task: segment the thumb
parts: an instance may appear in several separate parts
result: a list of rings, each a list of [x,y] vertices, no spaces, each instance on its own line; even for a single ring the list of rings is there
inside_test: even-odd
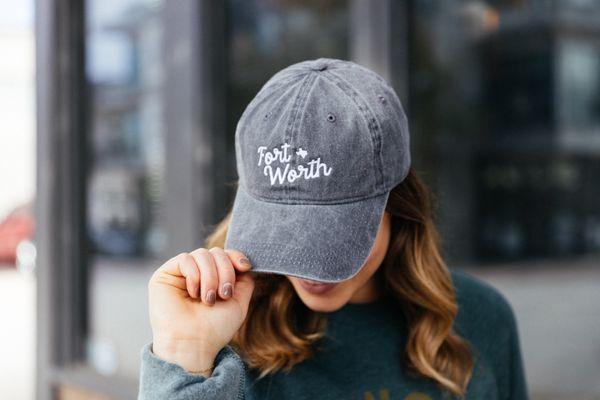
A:
[[[234,249],[224,249],[225,253],[227,254],[231,261],[233,266],[237,272],[245,272],[249,271],[252,267],[250,262],[244,253],[238,250]]]
[[[245,272],[247,273],[237,274],[236,279],[233,297],[242,307],[244,311],[244,318],[250,302],[255,285],[254,279],[250,272]]]

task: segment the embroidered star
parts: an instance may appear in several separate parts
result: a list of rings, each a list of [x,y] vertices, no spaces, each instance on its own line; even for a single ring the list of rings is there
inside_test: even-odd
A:
[[[300,157],[305,158],[307,154],[307,151],[301,148],[299,148],[296,153],[296,154],[302,156]]]

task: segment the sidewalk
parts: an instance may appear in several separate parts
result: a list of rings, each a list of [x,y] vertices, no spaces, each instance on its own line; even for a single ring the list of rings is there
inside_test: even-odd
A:
[[[0,314],[2,321],[0,332],[0,394],[3,399],[20,400],[33,400],[35,391],[35,287],[35,281],[33,277],[20,274],[13,266],[0,265]]]
[[[575,399],[579,400],[600,399],[600,256],[567,263],[555,261],[516,264],[504,269],[464,269],[469,272],[492,284],[506,296],[514,309],[517,319],[529,388],[533,399],[555,400],[562,399]]]

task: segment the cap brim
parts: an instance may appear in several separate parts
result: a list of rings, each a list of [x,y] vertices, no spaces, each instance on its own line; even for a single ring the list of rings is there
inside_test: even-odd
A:
[[[235,196],[232,213],[224,248],[239,250],[247,256],[252,265],[252,271],[287,275],[324,282],[337,282],[349,279],[358,273],[372,250],[383,216],[389,192],[354,202],[335,204],[284,204],[259,200],[248,193],[243,187],[239,186]]]

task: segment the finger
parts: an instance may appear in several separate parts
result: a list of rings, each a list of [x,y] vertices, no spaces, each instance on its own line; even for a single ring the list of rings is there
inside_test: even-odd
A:
[[[190,253],[194,259],[200,271],[200,288],[201,298],[206,304],[211,305],[215,304],[216,300],[217,287],[218,283],[218,277],[215,263],[212,254],[205,248],[199,248]]]
[[[185,253],[180,253],[170,259],[158,268],[156,272],[161,272],[180,277],[184,277],[179,267],[179,260]]]
[[[250,270],[252,266],[250,262],[246,256],[241,252],[237,250],[233,249],[225,249],[224,251],[227,253],[235,269],[240,272],[245,272]]]
[[[182,290],[187,290],[191,296],[194,291],[194,283],[197,291],[199,276],[199,271],[190,255],[187,253],[181,253],[171,258],[155,271],[149,283],[156,282],[162,282],[176,287]],[[192,264],[188,263],[191,259]]]
[[[189,253],[185,253],[178,258],[179,268],[182,272],[186,279],[186,284],[187,290],[189,294],[192,298],[198,298],[199,294],[200,276],[200,272],[198,267],[193,257]]]
[[[209,250],[212,254],[215,261],[218,278],[218,292],[221,298],[227,299],[233,296],[234,286],[236,280],[235,271],[230,259],[223,249],[218,247],[214,247]]]

